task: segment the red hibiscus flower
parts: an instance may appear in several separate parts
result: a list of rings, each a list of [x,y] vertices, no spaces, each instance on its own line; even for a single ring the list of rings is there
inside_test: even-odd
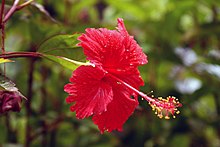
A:
[[[138,91],[139,87],[144,85],[144,84],[137,67],[147,63],[147,58],[142,49],[136,42],[133,37],[129,35],[125,27],[122,19],[118,19],[118,25],[117,30],[110,30],[103,28],[96,29],[90,28],[86,29],[86,33],[82,35],[78,38],[80,42],[79,44],[84,50],[84,52],[92,66],[81,66],[74,71],[69,84],[65,85],[64,89],[69,95],[66,99],[66,103],[73,103],[70,110],[76,112],[76,117],[80,119],[91,116],[94,122],[99,128],[102,134],[105,131],[111,132],[113,130],[121,131],[124,123],[134,111],[138,104],[137,96],[140,95],[148,101],[154,109],[156,109],[157,113],[162,115],[163,109],[165,109],[167,113],[175,113],[178,101],[174,97],[169,104],[165,101],[155,100]],[[167,103],[165,108],[165,103]]]

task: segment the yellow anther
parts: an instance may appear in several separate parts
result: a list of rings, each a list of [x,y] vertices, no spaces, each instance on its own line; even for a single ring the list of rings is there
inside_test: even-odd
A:
[[[180,112],[181,111],[177,111],[176,114],[179,114]]]
[[[165,119],[170,119],[170,117],[169,116],[165,116]]]
[[[150,106],[151,106],[153,111],[155,111],[154,113],[160,118],[170,119],[171,117],[176,118],[176,116],[174,116],[175,113],[178,114],[181,112],[177,110],[177,107],[181,107],[182,105],[183,104],[179,103],[178,99],[173,96],[169,96],[165,98],[161,97],[158,97],[158,99],[151,99],[149,102]]]
[[[161,114],[156,115],[160,118],[163,118],[163,115]]]

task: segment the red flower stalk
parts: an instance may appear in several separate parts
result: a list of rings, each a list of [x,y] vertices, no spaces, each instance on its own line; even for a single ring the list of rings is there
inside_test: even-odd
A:
[[[138,66],[142,65],[147,63],[147,56],[143,53],[142,49],[128,33],[124,25],[123,20],[119,18],[117,30],[110,30],[103,28],[96,29],[90,28],[86,29],[86,33],[82,35],[78,38],[80,42],[78,45],[82,47],[87,58],[90,62],[92,66],[81,66],[74,71],[69,84],[65,85],[64,89],[69,95],[66,99],[66,103],[74,103],[70,109],[76,112],[76,118],[83,119],[86,117],[93,116],[93,120],[96,125],[97,124],[102,134],[105,130],[109,132],[113,130],[117,130],[121,131],[124,123],[134,111],[138,104],[137,96],[140,95],[149,102],[153,109],[155,109],[160,117],[165,113],[167,119],[170,112],[173,116],[177,111],[176,107],[180,107],[180,103],[175,99],[170,97],[166,100],[162,99],[154,99],[137,90],[144,85],[143,81],[138,70]]]

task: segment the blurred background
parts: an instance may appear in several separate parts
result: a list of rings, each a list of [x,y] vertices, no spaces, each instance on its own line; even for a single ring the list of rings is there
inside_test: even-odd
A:
[[[6,63],[6,75],[15,82],[20,91],[27,97],[27,101],[23,101],[21,113],[9,113],[0,116],[0,146],[8,146],[19,147],[23,146],[80,147],[190,147],[220,147],[220,1],[216,0],[104,0],[36,0],[35,2],[14,14],[7,23],[5,30],[6,34],[6,51],[34,51],[46,39],[57,34],[66,34],[83,33],[87,27],[115,29],[118,17],[123,18],[129,34],[133,35],[148,57],[149,63],[139,68],[146,85],[140,90],[148,94],[152,89],[155,97],[161,96],[165,97],[171,95],[177,97],[184,106],[180,109],[181,113],[174,119],[166,120],[157,117],[146,102],[140,100],[140,106],[124,125],[124,131],[100,134],[98,129],[90,118],[82,120],[75,119],[75,114],[69,111],[69,105],[64,102],[67,95],[63,90],[63,86],[67,83],[72,72],[55,63],[42,59],[18,58],[14,59],[15,63]],[[78,52],[72,55],[74,59],[81,60],[82,52]],[[6,10],[13,4],[13,0],[6,0]],[[20,3],[26,2],[21,0]]]

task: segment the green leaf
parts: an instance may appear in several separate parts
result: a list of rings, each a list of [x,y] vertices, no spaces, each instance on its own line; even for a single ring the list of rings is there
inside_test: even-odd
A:
[[[8,78],[3,75],[0,75],[0,90],[10,91],[19,93],[20,96],[26,99],[19,91],[18,88],[17,88],[15,83],[13,82]]]
[[[136,19],[140,19],[141,20],[145,18],[147,13],[146,14],[146,10],[141,6],[136,4],[138,3],[134,3],[130,1],[125,1],[127,2],[122,1],[118,1],[106,0],[106,1],[110,6],[114,7],[119,10],[119,11],[124,12],[129,16],[135,16]]]
[[[75,34],[71,35],[57,35],[50,38],[44,41],[38,48],[38,52],[49,55],[61,56],[76,60],[81,61],[86,61],[85,58],[85,56],[83,52],[82,48],[81,48],[75,44],[79,43],[78,42],[77,38],[81,35],[79,34]]]
[[[17,91],[18,90],[17,87],[14,86],[17,84],[14,83],[9,79],[3,75],[0,75],[0,89],[2,90],[13,91]]]
[[[74,70],[78,67],[82,65],[92,65],[92,64],[88,62],[84,63],[86,62],[81,62],[69,59],[69,58],[58,56],[43,54],[42,55],[42,56],[57,63],[58,63],[63,66],[71,70]]]
[[[14,62],[14,61],[8,59],[0,58],[0,65],[1,63]]]

